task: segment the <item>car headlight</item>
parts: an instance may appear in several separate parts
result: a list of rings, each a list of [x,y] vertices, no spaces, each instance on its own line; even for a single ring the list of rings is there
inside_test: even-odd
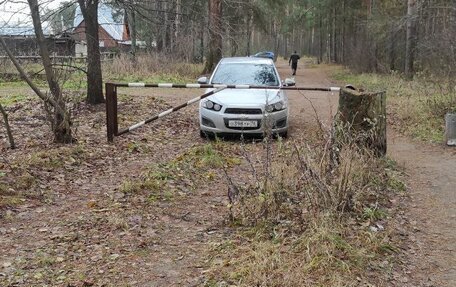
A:
[[[203,103],[203,107],[204,107],[210,110],[219,111],[222,109],[222,105],[215,103],[209,100],[207,100],[207,101]]]
[[[280,101],[273,104],[270,104],[265,107],[266,112],[270,113],[282,110],[286,107],[283,101]]]
[[[215,103],[213,107],[214,110],[216,111],[220,111],[222,107],[221,105]]]
[[[278,111],[283,109],[283,104],[282,102],[278,102],[274,104],[274,109]]]

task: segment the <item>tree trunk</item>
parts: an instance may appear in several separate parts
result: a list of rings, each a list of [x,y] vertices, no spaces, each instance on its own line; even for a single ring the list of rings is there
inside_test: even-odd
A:
[[[312,26],[311,35],[311,40],[309,44],[309,54],[314,55],[314,51],[315,29],[315,25]]]
[[[414,67],[416,40],[416,21],[417,13],[416,0],[408,0],[407,19],[407,24],[406,47],[405,71],[407,79],[412,79],[414,75]]]
[[[344,140],[355,140],[356,143],[366,147],[372,149],[376,155],[381,156],[385,155],[387,150],[386,121],[386,92],[374,93],[368,93],[356,91],[351,89],[343,88],[340,92],[337,124],[344,130],[338,136]]]
[[[236,35],[233,29],[229,29],[230,46],[230,53],[231,57],[232,57],[236,56],[237,52],[238,46],[236,39]]]
[[[340,63],[345,63],[345,49],[346,31],[346,7],[345,0],[342,0],[342,13],[343,21],[342,27],[341,52],[341,56]]]
[[[49,52],[45,37],[43,32],[40,18],[38,0],[28,0],[31,12],[36,38],[38,44],[43,65],[46,75],[46,79],[53,98],[52,108],[53,106],[52,128],[54,136],[54,141],[60,143],[71,143],[73,139],[71,132],[71,122],[66,108],[66,104],[57,80],[57,77],[53,70]]]
[[[319,64],[323,62],[323,34],[322,16],[320,12],[319,17],[319,47],[318,58],[318,62]]]
[[[200,63],[204,63],[205,48],[204,39],[205,24],[204,17],[201,17],[200,32]]]
[[[332,12],[331,27],[330,46],[331,53],[330,54],[330,62],[337,62],[336,59],[336,7],[334,7],[331,12]]]
[[[174,28],[175,26],[174,35],[174,50],[179,42],[179,41],[181,21],[181,0],[176,0],[176,10],[175,19],[175,23]]]
[[[163,30],[162,26],[164,25],[154,25],[156,33],[157,49],[158,52],[163,52],[164,48],[164,43]],[[153,3],[155,4],[154,8],[157,12],[158,17],[165,17],[161,15],[164,13],[160,11],[164,10],[163,9],[162,6],[162,1],[157,1]]]
[[[247,13],[246,26],[246,37],[247,41],[246,52],[246,56],[250,56],[251,54],[251,47],[252,29],[253,15],[251,10],[249,8],[249,12]]]
[[[130,51],[132,60],[135,65],[136,63],[136,45],[137,37],[136,32],[137,34],[136,23],[136,14],[134,9],[126,9],[126,13],[128,21],[128,25],[131,41],[131,47]]]
[[[2,105],[0,103],[0,112],[3,116],[5,126],[11,149],[15,149],[16,148],[13,136],[11,130],[8,120],[8,116]]]
[[[99,45],[99,35],[98,31],[99,27],[98,20],[98,0],[78,0],[79,5],[84,19],[87,44],[87,102],[90,104],[96,104],[103,103],[104,101],[102,86],[102,80],[101,59]]]
[[[279,29],[278,25],[279,26],[275,20],[273,20],[273,38],[275,39],[274,44],[274,50],[275,54],[274,57],[274,61],[276,61],[279,55],[280,51],[279,52],[280,46],[280,44]]]
[[[395,66],[396,60],[396,37],[394,29],[396,27],[393,25],[391,25],[390,32],[389,41],[390,39],[389,48],[389,68],[391,71],[395,71],[396,69],[396,64]]]
[[[164,1],[163,3],[164,19],[163,28],[164,26],[163,35],[163,45],[165,53],[169,53],[171,44],[170,41],[171,41],[169,31],[169,23],[168,6],[168,2]]]
[[[204,73],[211,73],[215,66],[222,57],[222,21],[221,17],[222,11],[222,0],[209,0],[209,34],[210,38],[209,43],[209,51],[206,62]]]

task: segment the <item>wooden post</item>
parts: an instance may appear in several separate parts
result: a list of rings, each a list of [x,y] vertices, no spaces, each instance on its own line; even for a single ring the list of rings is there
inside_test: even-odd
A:
[[[447,113],[445,117],[445,124],[446,128],[445,130],[446,144],[449,146],[456,146],[456,113]]]
[[[109,83],[105,83],[106,97],[106,117],[107,133],[107,137],[109,142],[113,142],[114,136],[118,134],[117,110],[117,90],[115,84]]]
[[[375,154],[379,156],[384,156],[387,150],[386,119],[386,92],[372,93],[367,93],[362,91],[358,91],[350,88],[342,88],[340,92],[338,114],[338,123],[342,126],[349,137],[358,143],[364,145],[369,148],[374,150]]]

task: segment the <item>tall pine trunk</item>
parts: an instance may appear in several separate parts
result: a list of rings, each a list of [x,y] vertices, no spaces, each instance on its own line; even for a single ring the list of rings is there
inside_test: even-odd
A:
[[[136,64],[136,44],[137,40],[136,17],[136,13],[134,9],[133,9],[128,8],[125,12],[127,16],[128,26],[130,35],[131,43],[130,54],[131,52],[131,58],[133,62],[133,64]]]
[[[323,62],[323,31],[322,16],[320,12],[319,17],[319,45],[318,62],[319,64]]]
[[[416,21],[417,13],[416,0],[408,0],[407,19],[407,25],[406,46],[405,69],[405,74],[407,78],[412,79],[414,75],[414,62],[415,58],[416,36]]]
[[[99,45],[99,34],[98,13],[98,0],[78,0],[79,5],[84,19],[87,45],[87,102],[90,104],[96,104],[103,103],[104,101],[102,86],[102,80],[101,59]]]
[[[221,18],[222,10],[222,0],[209,0],[208,4],[209,12],[209,50],[204,71],[206,73],[211,73],[215,66],[222,57],[222,22]]]

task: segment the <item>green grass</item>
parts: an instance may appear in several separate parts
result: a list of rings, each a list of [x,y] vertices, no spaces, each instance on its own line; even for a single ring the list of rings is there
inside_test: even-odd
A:
[[[0,104],[2,104],[4,106],[10,106],[19,103],[23,102],[31,98],[30,96],[20,93],[16,93],[18,94],[8,94],[0,96]]]
[[[385,211],[380,208],[376,207],[365,207],[362,214],[362,218],[366,220],[375,221],[380,220],[386,217],[387,215]]]
[[[120,186],[119,190],[125,194],[133,196],[142,192],[146,194],[148,202],[152,204],[158,201],[171,201],[183,194],[194,190],[196,186],[211,184],[218,176],[221,172],[216,172],[223,166],[230,167],[242,163],[238,157],[226,155],[225,151],[229,149],[230,145],[222,142],[216,142],[208,144],[196,146],[183,153],[178,155],[170,161],[163,163],[150,165],[143,173],[141,178],[133,180],[127,180]],[[137,150],[138,146],[133,143],[127,149]]]
[[[0,88],[13,88],[24,87],[28,87],[28,84],[24,81],[5,81],[0,79]]]
[[[362,88],[369,91],[387,91],[387,102],[390,121],[403,133],[423,141],[433,142],[437,143],[442,142],[444,134],[444,117],[447,112],[456,112],[456,91],[452,90],[449,84],[436,79],[431,79],[419,75],[413,81],[409,81],[403,78],[398,74],[394,73],[388,74],[356,74],[347,69],[340,67],[334,67],[332,78],[344,84],[351,84],[358,88]]]
[[[67,90],[75,90],[86,89],[87,87],[87,79],[85,74],[81,72],[75,72],[71,74],[71,76],[62,84],[62,89]]]

